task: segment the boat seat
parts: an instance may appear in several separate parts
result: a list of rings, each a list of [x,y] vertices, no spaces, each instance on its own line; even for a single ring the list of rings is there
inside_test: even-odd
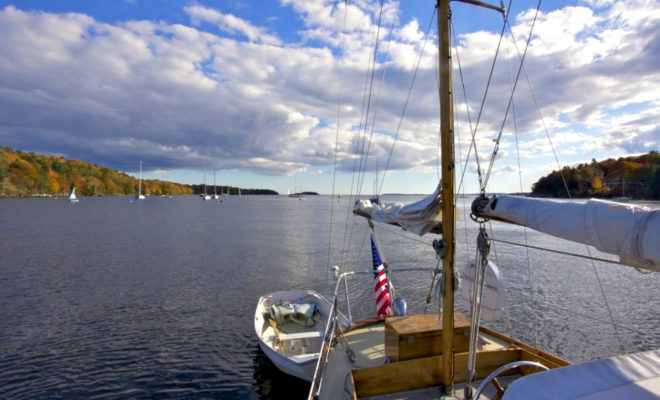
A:
[[[504,393],[503,400],[512,400],[533,399],[540,400],[551,399],[598,400],[630,399],[643,400],[660,398],[660,350],[650,351],[619,356],[554,369],[525,376],[513,382]]]
[[[292,334],[279,333],[278,339],[281,341],[311,338],[321,338],[324,334],[323,332],[315,331],[305,331],[307,332],[291,333]]]

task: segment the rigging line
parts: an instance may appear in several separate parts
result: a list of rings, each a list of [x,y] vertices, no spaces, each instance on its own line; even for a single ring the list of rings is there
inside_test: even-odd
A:
[[[507,302],[508,298],[506,295],[506,291],[504,291],[504,310],[507,328],[509,336],[513,338],[513,331],[511,322],[510,317],[509,309],[507,306]],[[491,245],[491,249],[494,254],[495,258],[495,264],[499,266],[499,259],[496,245]],[[493,225],[490,219],[487,224],[488,228],[490,232],[490,237],[493,237],[494,235]]]
[[[344,60],[345,54],[345,47],[347,16],[348,0],[345,0],[344,5],[344,22],[342,39],[340,71],[339,82],[339,89],[338,98],[336,130],[333,169],[332,188],[330,218],[330,223],[328,237],[328,248],[327,267],[329,272],[331,262],[332,236],[332,231],[334,212],[335,189],[338,152],[338,142],[340,126],[341,107],[342,103],[343,81]]]
[[[347,217],[345,225],[344,242],[342,248],[343,253],[347,246],[347,239],[349,244],[353,234],[354,224],[351,224],[351,229],[348,233],[349,220],[352,213],[353,203],[353,190],[355,187],[356,193],[356,202],[361,192],[361,182],[363,178],[361,178],[362,165],[364,157],[364,143],[366,140],[366,133],[373,86],[373,80],[375,72],[376,60],[380,29],[382,21],[383,0],[381,0],[381,4],[376,33],[372,36],[374,51],[370,53],[370,57],[369,62],[372,66],[365,76],[365,92],[363,97],[362,112],[364,119],[364,125],[361,118],[361,123],[360,132],[364,130],[364,139],[360,141],[360,133],[357,134],[356,155],[360,156],[354,159],[354,164],[352,178],[351,189],[348,206]],[[358,169],[357,163],[359,157],[360,165]],[[353,215],[353,221],[355,221],[355,215]],[[344,259],[342,254],[342,263]],[[362,146],[359,145],[362,141]],[[357,170],[357,179],[356,176],[356,171]]]
[[[523,72],[530,90],[530,93],[534,101],[537,112],[539,115],[539,119],[542,125],[547,138],[549,143],[563,183],[567,193],[568,198],[572,198],[564,175],[560,164],[558,158],[557,154],[544,118],[541,109],[540,105],[536,96],[534,88],[525,67],[523,66]],[[508,25],[508,29],[512,39],[512,42],[517,52],[520,58],[520,52],[517,46],[513,32],[509,23]]]
[[[495,145],[491,157],[484,183],[484,189],[487,184],[499,149],[500,142],[511,106],[513,102],[514,95],[517,87],[526,55],[531,41],[532,35],[537,18],[540,11],[541,0],[538,0],[537,7],[530,29],[525,48],[521,57],[519,66],[511,93],[508,102],[505,114],[497,137],[495,141]],[[503,28],[506,28],[506,24]],[[502,33],[504,34],[504,29]]]
[[[484,109],[487,96],[489,90],[500,49],[506,29],[509,13],[506,12],[502,29],[493,61],[482,100],[473,131],[472,132],[472,140],[470,150],[474,147],[475,151],[475,158],[477,165],[477,174],[481,193],[485,195],[485,185],[482,179],[482,174],[476,146],[476,135],[481,118]],[[510,0],[508,9],[511,9],[511,4],[512,0]],[[468,152],[468,158],[470,153]]]
[[[381,23],[382,23],[383,0],[381,0],[377,27],[372,59],[371,60],[372,64],[370,74],[369,87],[366,106],[366,111],[362,144],[361,149],[359,153],[360,157],[360,162],[358,174],[358,185],[357,192],[359,196],[362,191],[362,183],[364,179],[362,175],[363,168],[366,168],[366,160],[364,152],[364,147],[365,147],[371,103],[371,99],[373,91],[373,86],[377,61],[377,55],[379,43]]]
[[[479,121],[481,117],[492,76],[502,40],[505,28],[506,28],[509,14],[505,13],[503,28],[494,58],[485,92],[482,101],[475,126],[473,128],[472,123],[464,76],[460,60],[460,53],[458,50],[458,45],[455,43],[455,52],[458,65],[460,79],[464,96],[467,116],[471,134],[471,142],[465,160],[465,166],[467,166],[473,147],[475,151],[475,159],[477,166],[477,175],[481,192],[484,193],[485,189],[482,185],[482,179],[480,162],[476,145],[476,133]],[[460,179],[457,192],[459,191],[463,184],[467,167],[463,169]],[[453,36],[456,37],[456,35],[452,22],[452,28]],[[509,5],[507,9],[511,9],[512,4],[512,0],[510,0]]]
[[[502,239],[489,238],[489,240],[495,242],[499,242],[522,247],[526,247],[532,249],[545,251],[563,255],[571,256],[590,260],[603,262],[625,266],[628,266],[622,263],[615,260],[608,259],[596,257],[589,255],[583,255],[575,253],[567,252],[560,250],[545,248],[537,246],[509,241]]]
[[[423,44],[417,62],[409,88],[400,119],[399,120],[395,135],[387,160],[382,179],[378,193],[380,193],[384,184],[391,160],[395,145],[397,143],[399,134],[411,95],[424,51],[427,43],[434,20],[436,11],[434,8]]]
[[[613,326],[621,349],[625,352],[625,348],[616,328],[613,313],[612,313],[599,275],[594,263],[595,258],[591,258],[592,269],[596,277],[596,278]],[[532,91],[532,95],[534,100],[550,144],[558,167],[560,167],[556,152],[551,140],[546,126],[541,114],[540,108],[537,99],[533,90]],[[567,193],[569,200],[571,196],[565,177],[561,168],[558,168]],[[509,25],[509,30],[512,36],[513,42],[519,55],[520,56],[511,27]],[[526,79],[530,88],[533,88],[526,70],[523,69],[525,74]],[[591,250],[589,246],[585,246],[590,258],[591,256]],[[522,58],[521,61],[521,70],[523,66]],[[539,0],[539,9],[540,7],[541,0]],[[528,51],[526,47],[525,52]],[[524,60],[524,53],[522,57]],[[538,13],[538,7],[537,9],[537,15]],[[536,15],[534,20],[536,20]],[[529,39],[527,44],[529,44]]]
[[[469,151],[467,155],[464,163],[461,161],[463,152],[460,137],[460,124],[455,124],[456,137],[459,140],[456,140],[459,152],[459,163],[461,170],[461,177],[454,196],[454,203],[457,203],[461,193],[463,194],[462,198],[463,208],[468,210],[466,202],[465,189],[462,184],[468,165],[469,155]],[[453,26],[453,22],[449,21],[452,25],[452,39],[454,42],[454,46],[459,72],[461,76],[462,87],[465,100],[467,116],[470,128],[472,124],[469,109],[466,90],[462,76],[462,71],[458,49],[458,45],[455,40],[456,36]],[[466,240],[466,249],[469,255],[469,248],[470,244],[468,220],[466,218],[462,218],[464,222],[464,228]],[[456,106],[456,96],[452,96],[454,103],[454,110],[458,109]],[[440,150],[440,145],[441,135],[438,136],[438,153]],[[439,88],[439,76],[437,82]]]
[[[592,269],[596,277],[601,294],[605,303],[605,305],[609,315],[611,323],[613,327],[622,353],[626,352],[624,347],[623,342],[616,328],[617,324],[615,323],[613,314],[610,307],[599,275],[594,262],[592,258],[591,263]],[[587,250],[590,256],[591,254],[591,250],[587,247]]]
[[[440,265],[442,261],[441,257],[437,257],[437,262],[436,267],[433,272],[432,275],[431,284],[430,286],[428,295],[426,297],[425,301],[424,314],[426,314],[429,306],[432,300],[432,295],[437,275],[441,270]]]
[[[523,194],[523,188],[519,145],[517,125],[517,119],[515,101],[512,104],[512,111],[514,134],[516,149],[519,184],[519,191]],[[532,308],[536,308],[536,304],[533,287],[532,288],[533,283],[531,267],[531,261],[529,248],[525,246],[525,255],[527,270],[528,287],[530,299],[532,304]],[[536,314],[532,313],[532,326],[534,341],[534,345],[538,347],[538,331],[537,326],[538,326]],[[527,227],[523,226],[524,241],[525,245],[529,244]],[[511,79],[512,75],[510,57],[506,58],[510,61],[506,64],[509,66],[509,83],[512,87]]]
[[[415,242],[421,243],[425,245],[430,245],[430,243],[422,240],[416,237],[406,235],[402,233],[401,234],[401,230],[392,226],[384,224],[379,224],[380,228],[384,230],[386,230],[394,234]]]
[[[376,123],[376,119],[380,103],[381,93],[385,79],[386,74],[388,65],[384,63],[381,79],[377,92],[376,101],[374,108],[368,144],[366,153],[364,156],[365,158],[364,169],[362,173],[362,187],[366,178],[366,172],[367,162],[369,157],[371,144]],[[390,29],[389,35],[392,36],[395,23],[395,19],[393,19]],[[391,39],[388,43],[387,52],[386,50],[387,58],[389,59],[391,44]],[[376,189],[377,195],[381,192],[376,187]],[[398,10],[398,2],[397,4],[397,8],[395,12]],[[378,172],[376,170],[376,175]]]

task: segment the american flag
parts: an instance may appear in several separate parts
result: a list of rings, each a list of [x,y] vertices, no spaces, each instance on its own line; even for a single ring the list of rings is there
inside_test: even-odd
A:
[[[376,296],[377,313],[378,317],[386,317],[392,315],[391,300],[389,290],[389,284],[383,263],[372,235],[371,240],[373,263],[373,268],[375,283],[374,289]]]

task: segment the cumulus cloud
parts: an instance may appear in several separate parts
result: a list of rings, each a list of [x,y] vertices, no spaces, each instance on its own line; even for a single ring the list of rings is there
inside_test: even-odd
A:
[[[362,0],[348,4],[332,1],[281,0],[300,20],[297,41],[286,41],[276,32],[218,9],[194,4],[182,8],[190,20],[189,26],[161,21],[135,20],[107,24],[82,13],[57,14],[22,10],[10,5],[0,12],[0,141],[7,146],[87,159],[122,170],[134,170],[138,159],[148,159],[161,170],[210,166],[215,168],[250,170],[263,174],[284,175],[304,170],[317,171],[334,164],[335,150],[340,170],[353,171],[365,136],[371,136],[367,169],[374,170],[377,157],[382,169],[397,138],[389,168],[435,172],[438,147],[437,55],[433,33],[427,44],[425,28],[415,19],[400,22],[390,33],[388,24],[400,20],[396,2],[386,2],[373,81],[369,72],[380,2]],[[464,158],[478,118],[477,147],[485,160],[501,130],[503,139],[496,165],[500,172],[511,172],[516,153],[531,170],[536,152],[551,152],[544,130],[548,129],[557,150],[585,158],[588,151],[640,152],[659,148],[658,119],[660,60],[659,4],[649,0],[632,0],[624,3],[595,2],[540,13],[526,57],[526,62],[505,122],[513,80],[535,12],[526,9],[513,20],[511,29],[516,46],[507,38],[498,59],[483,111],[479,113],[499,34],[490,31],[458,32],[455,59],[460,58],[467,96],[467,103],[456,70],[456,125]],[[421,51],[425,49],[403,120],[400,119]],[[342,80],[342,109],[337,122],[340,75]],[[519,152],[510,142],[518,134]],[[344,48],[344,69],[340,72],[342,44]],[[471,117],[465,116],[466,103]]]
[[[247,21],[230,14],[226,14],[214,9],[198,5],[184,6],[184,10],[192,19],[194,23],[199,24],[202,22],[206,22],[215,24],[223,31],[233,34],[242,34],[251,41],[261,42],[276,45],[281,44],[281,40],[275,35],[268,34],[265,29],[254,26]]]

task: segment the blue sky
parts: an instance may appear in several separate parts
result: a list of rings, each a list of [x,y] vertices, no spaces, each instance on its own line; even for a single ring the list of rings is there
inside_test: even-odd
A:
[[[215,169],[217,184],[285,191],[301,189],[331,194],[336,160],[336,193],[355,192],[354,166],[366,161],[362,193],[372,192],[377,167],[383,193],[431,193],[437,185],[438,102],[435,90],[435,21],[426,47],[423,43],[433,10],[433,1],[384,1],[383,20],[367,129],[363,130],[365,85],[381,1],[350,1],[344,28],[345,2],[316,0],[242,1],[102,0],[90,1],[0,0],[0,146],[80,159],[135,174],[142,159],[145,177],[187,183],[202,183],[205,168],[209,184]],[[504,127],[489,189],[496,192],[525,191],[540,177],[558,168],[555,152],[560,166],[648,152],[659,148],[660,58],[660,3],[652,0],[585,0],[543,2],[513,102],[513,113],[502,123],[518,63],[511,36],[521,50],[526,42],[536,2],[514,1],[509,14],[512,33],[505,37],[475,137],[482,169],[487,166],[497,133]],[[474,126],[501,28],[501,17],[495,12],[453,2],[453,15],[464,84],[455,69],[457,159],[465,161],[471,131],[466,109]],[[477,191],[475,154],[457,170],[466,169],[464,191]],[[421,48],[425,48],[405,116],[400,118]],[[356,155],[366,132],[369,154],[365,161]],[[340,72],[342,107],[338,114]],[[341,67],[342,42],[345,46],[343,71]],[[387,174],[382,174],[392,151]]]

